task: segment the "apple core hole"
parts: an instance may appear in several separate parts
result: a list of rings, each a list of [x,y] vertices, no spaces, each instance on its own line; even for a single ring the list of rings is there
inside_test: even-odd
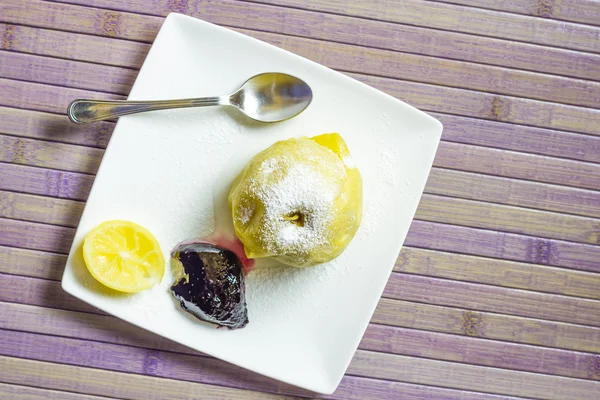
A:
[[[290,222],[296,225],[301,227],[304,226],[305,220],[305,215],[299,212],[294,212],[283,217],[284,219],[285,220]]]

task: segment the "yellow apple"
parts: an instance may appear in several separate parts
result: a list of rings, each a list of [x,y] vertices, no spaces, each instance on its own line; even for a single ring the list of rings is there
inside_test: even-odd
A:
[[[229,193],[229,201],[235,232],[244,245],[246,255],[250,258],[273,257],[283,263],[297,267],[306,267],[331,261],[342,253],[355,235],[362,219],[362,179],[341,136],[335,132],[308,138],[295,138],[277,142],[253,157],[236,179]]]

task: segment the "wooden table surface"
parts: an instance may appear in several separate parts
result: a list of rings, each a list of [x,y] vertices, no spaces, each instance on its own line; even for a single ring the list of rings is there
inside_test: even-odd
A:
[[[504,398],[561,399],[599,399],[600,391],[600,1],[596,0],[132,0],[0,0],[0,382],[0,399],[263,399],[282,398],[494,400]],[[62,292],[59,281],[76,226],[114,124],[108,122],[85,126],[70,125],[64,111],[74,97],[125,98],[165,16],[172,10],[240,31],[341,71],[430,113],[444,123],[443,138],[417,215],[378,308],[341,385],[333,396],[318,396],[191,351],[112,318]]]

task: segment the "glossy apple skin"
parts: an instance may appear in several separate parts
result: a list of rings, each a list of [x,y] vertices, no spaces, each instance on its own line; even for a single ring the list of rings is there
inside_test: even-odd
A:
[[[248,314],[246,305],[244,267],[242,262],[235,252],[228,249],[209,242],[196,241],[179,244],[172,252],[173,263],[180,269],[179,276],[170,289],[171,293],[185,311],[204,321],[231,329],[243,328],[248,322]]]

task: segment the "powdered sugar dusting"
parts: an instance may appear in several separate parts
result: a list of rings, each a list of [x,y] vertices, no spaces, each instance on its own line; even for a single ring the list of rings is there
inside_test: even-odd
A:
[[[333,203],[340,187],[307,164],[295,164],[286,169],[286,174],[276,183],[272,185],[264,185],[254,180],[249,186],[249,190],[264,204],[265,212],[261,235],[268,250],[276,254],[284,254],[300,256],[309,254],[315,247],[328,244],[329,239],[327,235],[328,225],[334,217]],[[273,167],[272,160],[267,160],[265,168],[260,170],[262,174],[272,174],[281,171]]]
[[[259,167],[259,172],[261,175],[265,177],[274,172],[279,164],[278,160],[274,158],[270,158],[262,162]]]
[[[394,153],[386,146],[382,144],[379,150],[379,158],[378,173],[384,177],[384,181],[390,186],[394,186],[396,178],[395,175],[397,162]]]
[[[389,148],[389,144],[385,142],[380,142],[378,146],[378,164],[376,170],[377,177],[375,186],[372,192],[378,194],[372,197],[367,193],[365,197],[366,200],[365,205],[363,222],[361,228],[364,237],[368,237],[375,232],[375,228],[386,216],[383,210],[385,210],[384,201],[392,196],[396,183],[397,165],[398,161],[395,155]]]
[[[247,229],[260,247],[262,255],[285,256],[293,259],[295,263],[301,265],[314,259],[314,255],[331,247],[334,234],[331,229],[332,223],[337,214],[336,200],[343,188],[343,182],[347,175],[343,162],[330,150],[311,141],[301,140],[294,140],[290,142],[283,142],[258,155],[247,167],[245,174],[236,189],[238,203],[234,204],[233,215],[234,221],[243,229]]]
[[[239,207],[237,213],[237,217],[242,224],[246,224],[249,222],[253,215],[255,211],[255,207],[253,203],[251,202],[244,202],[244,204]]]

